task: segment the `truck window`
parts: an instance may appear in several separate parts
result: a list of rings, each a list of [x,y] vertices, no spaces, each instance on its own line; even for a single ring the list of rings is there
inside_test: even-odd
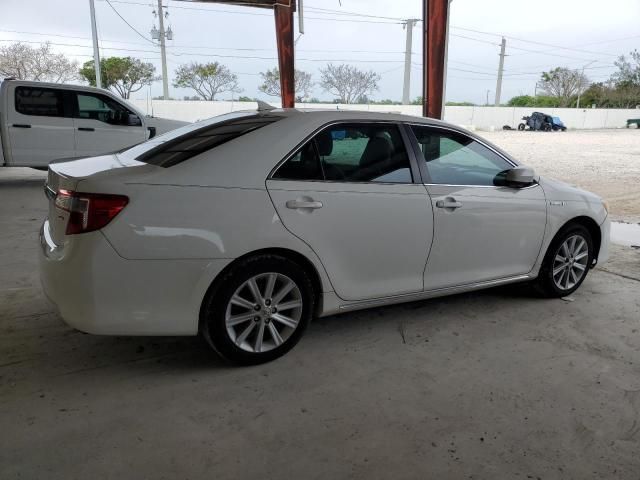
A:
[[[77,93],[77,118],[91,119],[114,125],[141,125],[140,121],[135,114],[119,103],[109,97],[102,95],[84,92],[82,93]],[[137,122],[130,118],[130,115],[135,117]]]
[[[38,87],[30,87],[20,86],[15,89],[15,110],[19,113],[26,115],[58,117],[64,117],[64,111],[63,90],[49,89]]]

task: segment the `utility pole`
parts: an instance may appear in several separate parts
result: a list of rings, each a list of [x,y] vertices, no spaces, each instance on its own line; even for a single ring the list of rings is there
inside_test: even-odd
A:
[[[579,83],[578,88],[579,86],[576,109],[577,108],[578,110],[580,107],[580,102],[582,90],[582,79],[584,76],[584,72],[585,68],[592,64],[597,62],[597,60],[593,60],[582,67],[582,70],[581,75],[578,81]]]
[[[158,0],[159,32],[161,52],[162,69],[163,91],[163,100],[169,100],[168,79],[167,69],[166,52],[165,39],[164,18],[162,0]]]
[[[410,83],[411,71],[412,49],[412,30],[418,20],[416,19],[407,19],[404,24],[406,31],[406,44],[405,48],[404,71],[403,94],[402,99],[402,103],[406,105],[410,103]]]
[[[91,25],[92,29],[93,48],[94,64],[96,80],[96,84],[97,88],[102,88],[101,75],[100,57],[99,52],[97,31],[96,22],[94,0],[89,0],[90,8]]]
[[[504,65],[504,61],[506,45],[506,40],[503,36],[501,43],[501,48],[499,66],[498,72],[496,90],[495,95],[495,106],[499,106],[500,102],[502,83]]]

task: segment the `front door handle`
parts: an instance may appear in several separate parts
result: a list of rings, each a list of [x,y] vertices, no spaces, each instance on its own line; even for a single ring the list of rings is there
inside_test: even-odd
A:
[[[463,206],[461,202],[457,202],[454,198],[448,197],[447,199],[441,200],[436,201],[436,207],[441,208],[448,209],[452,209],[454,210]]]
[[[84,131],[91,132],[95,131],[95,129],[91,127],[78,127],[79,132],[80,131]]]
[[[292,200],[286,201],[286,207],[290,209],[317,209],[322,208],[323,204],[319,201]]]

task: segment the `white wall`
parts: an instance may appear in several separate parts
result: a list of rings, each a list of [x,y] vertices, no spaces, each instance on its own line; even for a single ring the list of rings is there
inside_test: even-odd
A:
[[[501,129],[504,124],[516,128],[522,116],[529,115],[536,109],[554,116],[559,116],[568,128],[577,129],[616,128],[625,127],[627,118],[640,118],[640,109],[606,109],[534,108],[506,107],[472,107],[446,106],[444,120],[473,129],[486,130]],[[133,104],[145,113],[161,117],[191,122],[238,110],[255,110],[257,106],[256,102],[204,101],[197,101],[131,100]],[[421,116],[421,105],[377,105],[295,104],[301,108],[310,108],[352,110],[364,110],[399,113]],[[272,105],[279,106],[275,101]]]

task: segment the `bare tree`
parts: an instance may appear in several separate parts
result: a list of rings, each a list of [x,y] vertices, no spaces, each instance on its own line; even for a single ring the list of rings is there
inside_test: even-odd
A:
[[[341,103],[354,103],[358,98],[368,94],[378,89],[378,82],[381,78],[377,73],[370,71],[365,72],[347,64],[335,65],[329,63],[325,68],[320,70],[321,76],[320,84],[324,90],[338,97]]]
[[[173,86],[177,87],[190,88],[205,100],[214,100],[216,95],[219,93],[228,91],[233,92],[240,92],[241,90],[238,86],[238,82],[237,75],[233,74],[227,67],[217,62],[203,64],[194,62],[195,63],[181,65],[176,71],[176,75]]]
[[[278,67],[274,67],[273,69],[259,73],[262,78],[262,83],[259,87],[259,90],[268,95],[279,97],[281,95],[280,86],[280,75]],[[295,69],[294,74],[294,85],[297,101],[302,101],[310,96],[313,85],[311,74],[301,70]]]
[[[56,54],[51,51],[51,46],[48,42],[37,47],[32,47],[19,42],[5,47],[0,47],[0,77],[12,77],[23,80],[46,81],[58,83],[62,83],[78,79],[78,62],[70,60],[62,54]]]
[[[586,75],[582,72],[578,70],[572,70],[562,67],[558,67],[550,71],[542,73],[541,86],[543,91],[548,95],[558,98],[561,107],[565,107],[570,104],[573,97],[583,93],[588,87],[590,83]]]

